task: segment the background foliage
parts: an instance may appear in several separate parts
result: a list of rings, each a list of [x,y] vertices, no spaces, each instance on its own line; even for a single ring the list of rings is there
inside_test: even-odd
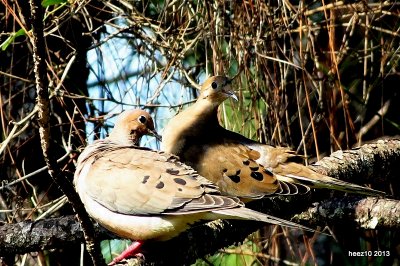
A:
[[[339,149],[346,149],[377,137],[400,134],[399,82],[400,28],[400,11],[398,2],[360,1],[193,1],[135,1],[45,0],[42,4],[46,11],[44,23],[47,52],[46,58],[52,105],[52,138],[64,173],[72,180],[76,158],[87,142],[105,135],[113,124],[113,117],[123,109],[144,108],[152,113],[161,132],[170,117],[193,101],[197,94],[194,84],[203,81],[207,76],[217,74],[237,77],[235,81],[239,102],[225,102],[220,111],[220,118],[225,127],[262,142],[289,146],[313,161]],[[0,7],[0,78],[0,117],[1,121],[0,172],[2,182],[0,193],[0,219],[8,223],[71,213],[71,209],[55,185],[50,182],[41,155],[37,126],[33,70],[29,5],[27,1],[2,0]],[[362,265],[368,262],[385,265],[397,263],[399,243],[394,232],[356,232],[354,228],[332,228],[337,235],[337,239],[302,239],[281,229],[268,229],[257,234],[240,248],[226,249],[225,253],[242,253],[243,249],[254,256],[213,258],[208,259],[212,264],[229,265],[236,259],[238,265],[265,263],[306,263],[323,265],[336,262]],[[63,250],[47,251],[4,259],[9,265],[16,261],[21,264],[54,263],[62,265],[63,257],[78,261],[81,247],[67,247]],[[389,258],[348,258],[346,251],[389,249],[393,255]],[[395,193],[396,184],[382,184],[378,188]],[[156,148],[158,144],[149,139],[148,145]]]

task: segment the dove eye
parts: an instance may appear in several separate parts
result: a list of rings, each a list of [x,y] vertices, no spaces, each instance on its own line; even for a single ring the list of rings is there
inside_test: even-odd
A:
[[[214,89],[216,89],[218,86],[216,82],[212,82],[211,87]]]
[[[146,117],[142,115],[138,117],[138,121],[143,124],[145,124],[147,121]]]

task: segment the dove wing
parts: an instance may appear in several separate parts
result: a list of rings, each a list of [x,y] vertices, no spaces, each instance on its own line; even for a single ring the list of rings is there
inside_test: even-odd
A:
[[[176,157],[167,154],[145,149],[114,145],[114,147],[96,149],[101,150],[100,154],[93,153],[83,161],[77,172],[78,178],[84,178],[82,184],[87,195],[100,204],[117,213],[137,215],[173,214],[205,211],[226,208],[234,208],[242,205],[238,199],[220,196],[212,183],[201,177],[191,168],[178,162]],[[95,146],[101,146],[98,142]]]

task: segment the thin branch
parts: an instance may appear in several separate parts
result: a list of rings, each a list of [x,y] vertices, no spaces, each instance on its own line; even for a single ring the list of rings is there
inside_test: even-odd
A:
[[[61,172],[51,148],[50,137],[50,105],[48,89],[48,81],[46,77],[46,64],[45,60],[46,56],[45,46],[43,32],[43,10],[40,0],[30,0],[32,23],[32,40],[35,80],[35,84],[37,92],[38,119],[39,125],[39,131],[43,155],[50,175],[66,196],[71,203],[82,225],[85,237],[88,252],[91,256],[94,265],[104,265],[100,250],[99,243],[95,241],[95,235],[93,225],[90,220],[79,197],[75,191],[72,185],[66,177]]]
[[[48,169],[48,168],[47,164],[46,166],[40,168],[34,171],[19,178],[9,183],[3,183],[2,187],[1,185],[0,187],[0,191],[1,191],[19,183],[23,181],[44,171]],[[57,163],[61,162],[69,156],[71,152],[71,150],[67,152],[67,153],[57,160]]]

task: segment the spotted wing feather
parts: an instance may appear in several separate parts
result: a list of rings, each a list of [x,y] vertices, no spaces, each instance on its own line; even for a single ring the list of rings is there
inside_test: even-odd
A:
[[[193,169],[178,162],[175,156],[146,149],[132,149],[132,147],[113,145],[108,142],[108,148],[102,149],[102,140],[94,144],[96,150],[102,150],[101,154],[92,154],[88,157],[82,157],[86,164],[85,187],[86,193],[93,199],[110,210],[123,214],[142,215],[169,213],[176,213],[202,212],[209,210],[238,207],[242,205],[238,199],[220,196],[211,182],[199,176]],[[126,189],[127,185],[135,189]]]

